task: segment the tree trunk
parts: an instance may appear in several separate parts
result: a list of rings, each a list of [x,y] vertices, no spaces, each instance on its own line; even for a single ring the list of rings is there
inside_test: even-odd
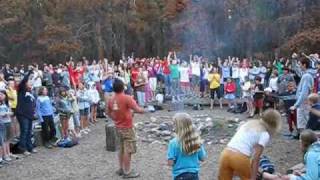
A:
[[[96,23],[95,28],[96,34],[96,38],[98,50],[98,55],[99,59],[104,59],[105,55],[104,57],[104,48],[103,39],[101,31],[101,25],[99,19]]]

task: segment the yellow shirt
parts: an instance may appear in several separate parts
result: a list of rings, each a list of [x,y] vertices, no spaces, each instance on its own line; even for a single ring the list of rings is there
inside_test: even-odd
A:
[[[217,73],[210,73],[208,77],[208,79],[210,83],[210,89],[214,89],[219,87],[220,85],[220,75]]]
[[[17,106],[17,91],[14,89],[9,88],[6,92],[8,97],[9,107],[13,109],[15,109]]]

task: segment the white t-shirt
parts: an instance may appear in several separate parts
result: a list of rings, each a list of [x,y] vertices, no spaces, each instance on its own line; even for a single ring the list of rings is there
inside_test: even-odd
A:
[[[189,68],[187,67],[179,67],[180,77],[180,82],[183,82],[188,83],[189,81]]]
[[[267,72],[267,71],[266,67],[262,66],[261,68],[260,66],[260,74],[259,74],[262,79],[264,79]]]
[[[191,68],[192,75],[200,76],[200,63],[198,62],[191,62],[191,66],[192,70]]]
[[[240,82],[245,82],[245,76],[246,78],[249,74],[249,69],[247,68],[240,68],[239,71]]]
[[[270,78],[269,82],[269,86],[272,90],[277,92],[278,90],[278,77],[274,77]]]
[[[210,71],[206,68],[203,69],[204,75],[204,77],[203,78],[207,80],[208,80],[209,72]]]
[[[246,83],[245,81],[242,87],[242,94],[244,98],[252,96],[251,95],[250,91],[251,93],[250,87],[251,89],[251,82],[250,81],[246,81]]]
[[[91,88],[93,89],[89,89],[88,91],[90,102],[94,104],[98,104],[99,100],[100,102],[100,97],[99,93],[96,88]]]
[[[39,71],[35,71],[33,75],[32,82],[32,86],[38,88],[36,87],[41,87],[42,85],[42,71],[38,70]]]
[[[239,78],[240,74],[240,70],[239,67],[232,67],[232,78],[234,79]]]
[[[239,151],[247,156],[251,156],[253,154],[254,150],[254,146],[258,144],[264,147],[266,147],[266,146],[270,140],[270,136],[268,132],[256,132],[253,130],[251,130],[251,131],[246,128],[243,128],[243,125],[233,137],[227,146],[231,148]]]
[[[249,71],[249,78],[250,80],[254,80],[256,76],[258,76],[260,73],[260,68],[256,67],[252,67],[254,68],[250,68]]]
[[[7,88],[7,83],[6,85],[5,81],[0,81],[0,90],[6,90]]]

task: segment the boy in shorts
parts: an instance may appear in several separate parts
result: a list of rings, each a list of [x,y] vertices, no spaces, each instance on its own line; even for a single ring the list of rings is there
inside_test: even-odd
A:
[[[140,174],[131,169],[131,158],[132,154],[136,153],[136,139],[133,122],[132,110],[138,113],[143,113],[144,109],[140,108],[132,97],[128,95],[125,95],[124,90],[124,83],[120,80],[115,80],[113,84],[113,89],[115,93],[110,99],[107,105],[107,112],[109,116],[115,122],[116,130],[120,143],[119,161],[120,169],[116,173],[124,178],[135,178],[140,176]]]

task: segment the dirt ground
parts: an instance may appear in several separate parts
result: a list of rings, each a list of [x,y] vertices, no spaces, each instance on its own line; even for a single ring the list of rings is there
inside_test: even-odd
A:
[[[49,150],[42,147],[38,148],[39,153],[13,162],[7,166],[0,169],[0,180],[7,180],[74,180],[97,180],[108,179],[112,180],[123,179],[114,174],[118,167],[117,158],[117,154],[112,152],[105,151],[105,122],[101,119],[99,123],[91,127],[92,133],[82,138],[79,145],[69,149],[56,148]],[[200,179],[207,180],[212,180],[217,179],[218,161],[220,153],[225,145],[219,142],[221,138],[229,138],[236,130],[228,127],[228,122],[222,118],[229,119],[237,117],[241,120],[246,120],[245,115],[236,115],[228,113],[224,110],[217,109],[212,111],[206,110],[199,111],[185,110],[191,114],[209,114],[213,120],[218,117],[223,119],[218,123],[222,125],[208,133],[214,137],[213,144],[206,144],[205,147],[208,153],[208,159],[201,165]],[[159,143],[145,143],[140,140],[138,143],[138,151],[133,160],[133,167],[142,174],[139,180],[167,180],[171,179],[171,170],[166,164],[166,146]],[[286,140],[280,135],[273,139],[271,145],[267,147],[266,153],[276,165],[277,171],[285,173],[288,168],[302,161],[302,154],[300,153],[298,141]],[[135,116],[135,122],[142,122],[149,121],[151,117],[158,117],[163,115],[172,116],[173,112],[161,111],[159,112]],[[283,133],[287,128],[284,121]]]

